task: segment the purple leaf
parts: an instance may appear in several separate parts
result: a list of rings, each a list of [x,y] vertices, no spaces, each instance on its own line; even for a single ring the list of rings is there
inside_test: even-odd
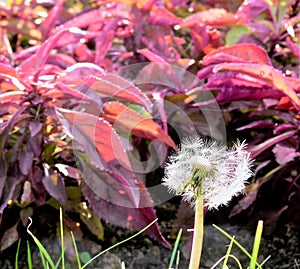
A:
[[[30,133],[31,137],[33,137],[39,132],[40,132],[41,129],[43,125],[41,122],[35,121],[30,121],[29,126]]]
[[[266,128],[270,128],[274,127],[274,123],[273,122],[260,120],[261,121],[255,121],[249,124],[243,126],[237,129],[237,131],[245,130],[247,129],[260,128],[264,129]]]
[[[297,131],[294,130],[287,132],[271,138],[265,141],[258,145],[250,146],[247,147],[248,151],[251,152],[251,157],[254,158],[263,152],[267,149],[275,144],[279,143],[280,141],[284,140],[293,136],[296,132]]]
[[[0,157],[1,158],[0,161],[0,198],[2,195],[4,186],[6,181],[8,168],[7,165],[4,155],[3,151]]]
[[[250,76],[256,79],[262,80],[267,83],[271,86],[280,91],[289,97],[293,102],[297,108],[300,108],[300,100],[295,91],[291,87],[288,82],[283,75],[282,72],[276,69],[271,66],[265,64],[247,63],[226,63],[222,64],[218,64],[214,69],[213,72],[217,72],[226,70],[229,71],[239,72]]]
[[[18,173],[16,175],[12,176],[7,176],[2,193],[2,195],[0,201],[0,215],[2,214],[4,210],[7,206],[9,200],[12,200],[16,198],[15,196],[16,186],[21,182],[24,180],[24,176]]]
[[[65,176],[68,177],[75,179],[79,179],[79,173],[78,169],[71,166],[70,166],[63,164],[57,163],[59,164],[55,164],[55,166],[59,171],[61,173]]]
[[[58,173],[54,173],[54,174],[47,176],[45,176],[42,180],[42,182],[45,188],[52,197],[53,197],[62,204],[65,204],[67,199],[66,196],[65,185],[62,177]]]
[[[113,43],[113,40],[115,36],[116,26],[117,28],[118,19],[114,19],[109,22],[102,30],[98,35],[96,39],[96,49],[95,47],[96,52],[95,59],[95,63],[100,65],[104,59],[111,47]]]
[[[83,183],[83,193],[88,201],[90,206],[95,213],[102,219],[109,223],[125,228],[133,229],[137,231],[140,230],[147,225],[156,218],[156,215],[153,207],[149,205],[153,202],[152,201],[146,188],[142,183],[139,184],[140,198],[140,206],[138,207],[133,206],[129,207],[124,207],[118,204],[110,203],[109,200],[104,199],[96,194],[90,187]],[[145,231],[148,235],[164,245],[168,247],[170,246],[161,233],[156,222],[155,224]],[[143,205],[148,205],[148,207],[143,207]],[[125,205],[128,205],[128,201]]]
[[[19,235],[17,230],[18,222],[15,225],[5,231],[1,238],[0,245],[0,251],[2,251],[13,245],[19,238]]]
[[[68,55],[60,53],[56,53],[58,54],[50,55],[49,56],[47,60],[47,64],[57,65],[58,66],[64,69],[74,64],[76,64],[76,62],[74,58]]]
[[[236,15],[243,20],[244,23],[250,22],[269,8],[268,7],[267,1],[261,0],[245,0],[244,2],[239,8]]]
[[[23,150],[19,152],[18,157],[19,167],[23,175],[28,175],[29,172],[32,166],[34,154],[33,153],[27,145],[25,145]]]
[[[246,196],[241,199],[238,203],[238,204],[234,206],[230,213],[229,218],[230,218],[240,213],[250,207],[255,201],[256,200],[259,189],[259,185],[257,183],[253,183],[251,186],[251,190],[248,192],[247,192]]]

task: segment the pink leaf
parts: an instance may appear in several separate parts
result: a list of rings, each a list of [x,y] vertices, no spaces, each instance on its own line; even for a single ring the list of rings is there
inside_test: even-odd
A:
[[[61,0],[56,3],[56,4],[48,13],[48,15],[45,20],[44,20],[40,26],[43,36],[44,39],[47,39],[51,31],[54,27],[56,23],[57,20],[61,14],[62,10],[63,12],[63,7],[66,1],[68,0]]]
[[[253,63],[266,64],[271,65],[271,61],[266,51],[261,47],[254,44],[239,44],[226,47],[222,47],[205,56],[201,62],[201,64],[205,65],[221,63],[226,62],[235,62],[239,63],[246,62]]]
[[[68,29],[64,29],[55,33],[55,34],[48,39],[38,48],[37,52],[21,63],[17,68],[20,73],[28,74],[28,76],[32,72],[35,74],[39,72],[43,67],[45,64],[52,49],[54,49],[58,40],[62,37],[63,34],[69,31]]]
[[[181,27],[183,28],[187,28],[192,27],[192,26],[201,24],[205,25],[209,25],[216,28],[224,28],[229,27],[235,25],[240,25],[241,23],[240,19],[235,15],[221,8],[213,8],[206,10],[193,14],[188,17],[181,23]]]
[[[160,56],[154,53],[147,49],[139,49],[137,52],[141,54],[146,57],[149,61],[154,62],[162,63],[167,64],[167,61],[166,61]]]
[[[220,64],[215,67],[213,71],[216,72],[227,70],[225,71],[233,71],[243,73],[254,77],[262,80],[266,82],[289,97],[298,108],[300,108],[300,100],[295,91],[291,88],[286,79],[279,70],[275,69],[271,66],[263,64],[247,63],[223,63],[225,64]]]
[[[150,22],[154,24],[158,24],[166,26],[170,26],[174,25],[179,24],[182,22],[182,19],[176,16],[172,13],[168,11],[165,7],[161,6],[154,6],[151,11],[150,16]]]
[[[77,16],[70,20],[69,20],[63,24],[62,24],[57,28],[60,29],[67,29],[71,27],[73,27],[82,28],[87,27],[92,24],[101,24],[105,19],[105,14],[103,14],[104,12],[100,9],[94,9],[90,11],[89,11]]]
[[[279,143],[280,144],[276,144],[272,151],[275,155],[275,156],[277,163],[282,164],[289,162],[294,160],[295,158],[300,156],[300,153],[296,151],[296,148],[284,146]]]

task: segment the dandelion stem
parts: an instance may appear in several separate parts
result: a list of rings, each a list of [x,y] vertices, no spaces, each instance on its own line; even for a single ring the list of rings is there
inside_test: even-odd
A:
[[[204,222],[204,215],[203,210],[204,212],[203,194],[202,185],[199,189],[195,204],[195,213],[194,230],[193,237],[192,250],[190,260],[189,269],[198,269],[200,264],[201,254],[202,250],[203,238],[204,230],[203,226]]]

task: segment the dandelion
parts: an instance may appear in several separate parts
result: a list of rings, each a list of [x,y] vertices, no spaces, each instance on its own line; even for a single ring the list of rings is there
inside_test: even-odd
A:
[[[181,148],[176,154],[171,156],[165,167],[165,176],[162,183],[167,186],[169,190],[183,196],[183,198],[189,202],[195,202],[198,190],[203,181],[203,188],[201,191],[204,196],[204,205],[210,209],[217,208],[222,205],[226,205],[233,197],[244,191],[246,181],[250,177],[252,173],[250,168],[251,164],[250,155],[245,149],[245,143],[238,142],[230,149],[216,142],[209,141],[205,141],[198,137],[186,140],[182,143]]]
[[[245,150],[246,144],[238,142],[230,149],[225,145],[212,141],[205,141],[199,137],[195,137],[183,141],[180,150],[169,158],[169,162],[165,165],[165,176],[162,183],[167,186],[169,190],[181,196],[195,207],[195,219],[193,245],[190,262],[190,269],[198,268],[200,263],[200,257],[202,248],[203,234],[203,207],[210,209],[217,208],[222,205],[227,205],[230,200],[235,196],[243,192],[248,179],[252,174],[250,167],[252,162],[249,153]]]

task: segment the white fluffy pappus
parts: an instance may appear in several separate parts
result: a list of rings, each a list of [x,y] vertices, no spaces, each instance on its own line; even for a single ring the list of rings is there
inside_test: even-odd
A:
[[[169,190],[183,196],[185,200],[193,204],[197,197],[197,193],[199,185],[203,186],[204,205],[210,209],[217,208],[221,205],[226,205],[235,196],[243,192],[248,179],[252,174],[251,167],[252,161],[249,153],[245,150],[246,144],[238,142],[231,148],[214,141],[206,141],[199,137],[184,139],[178,152],[170,156],[169,160],[166,164],[165,169],[165,175],[163,179],[163,184],[167,186]]]

